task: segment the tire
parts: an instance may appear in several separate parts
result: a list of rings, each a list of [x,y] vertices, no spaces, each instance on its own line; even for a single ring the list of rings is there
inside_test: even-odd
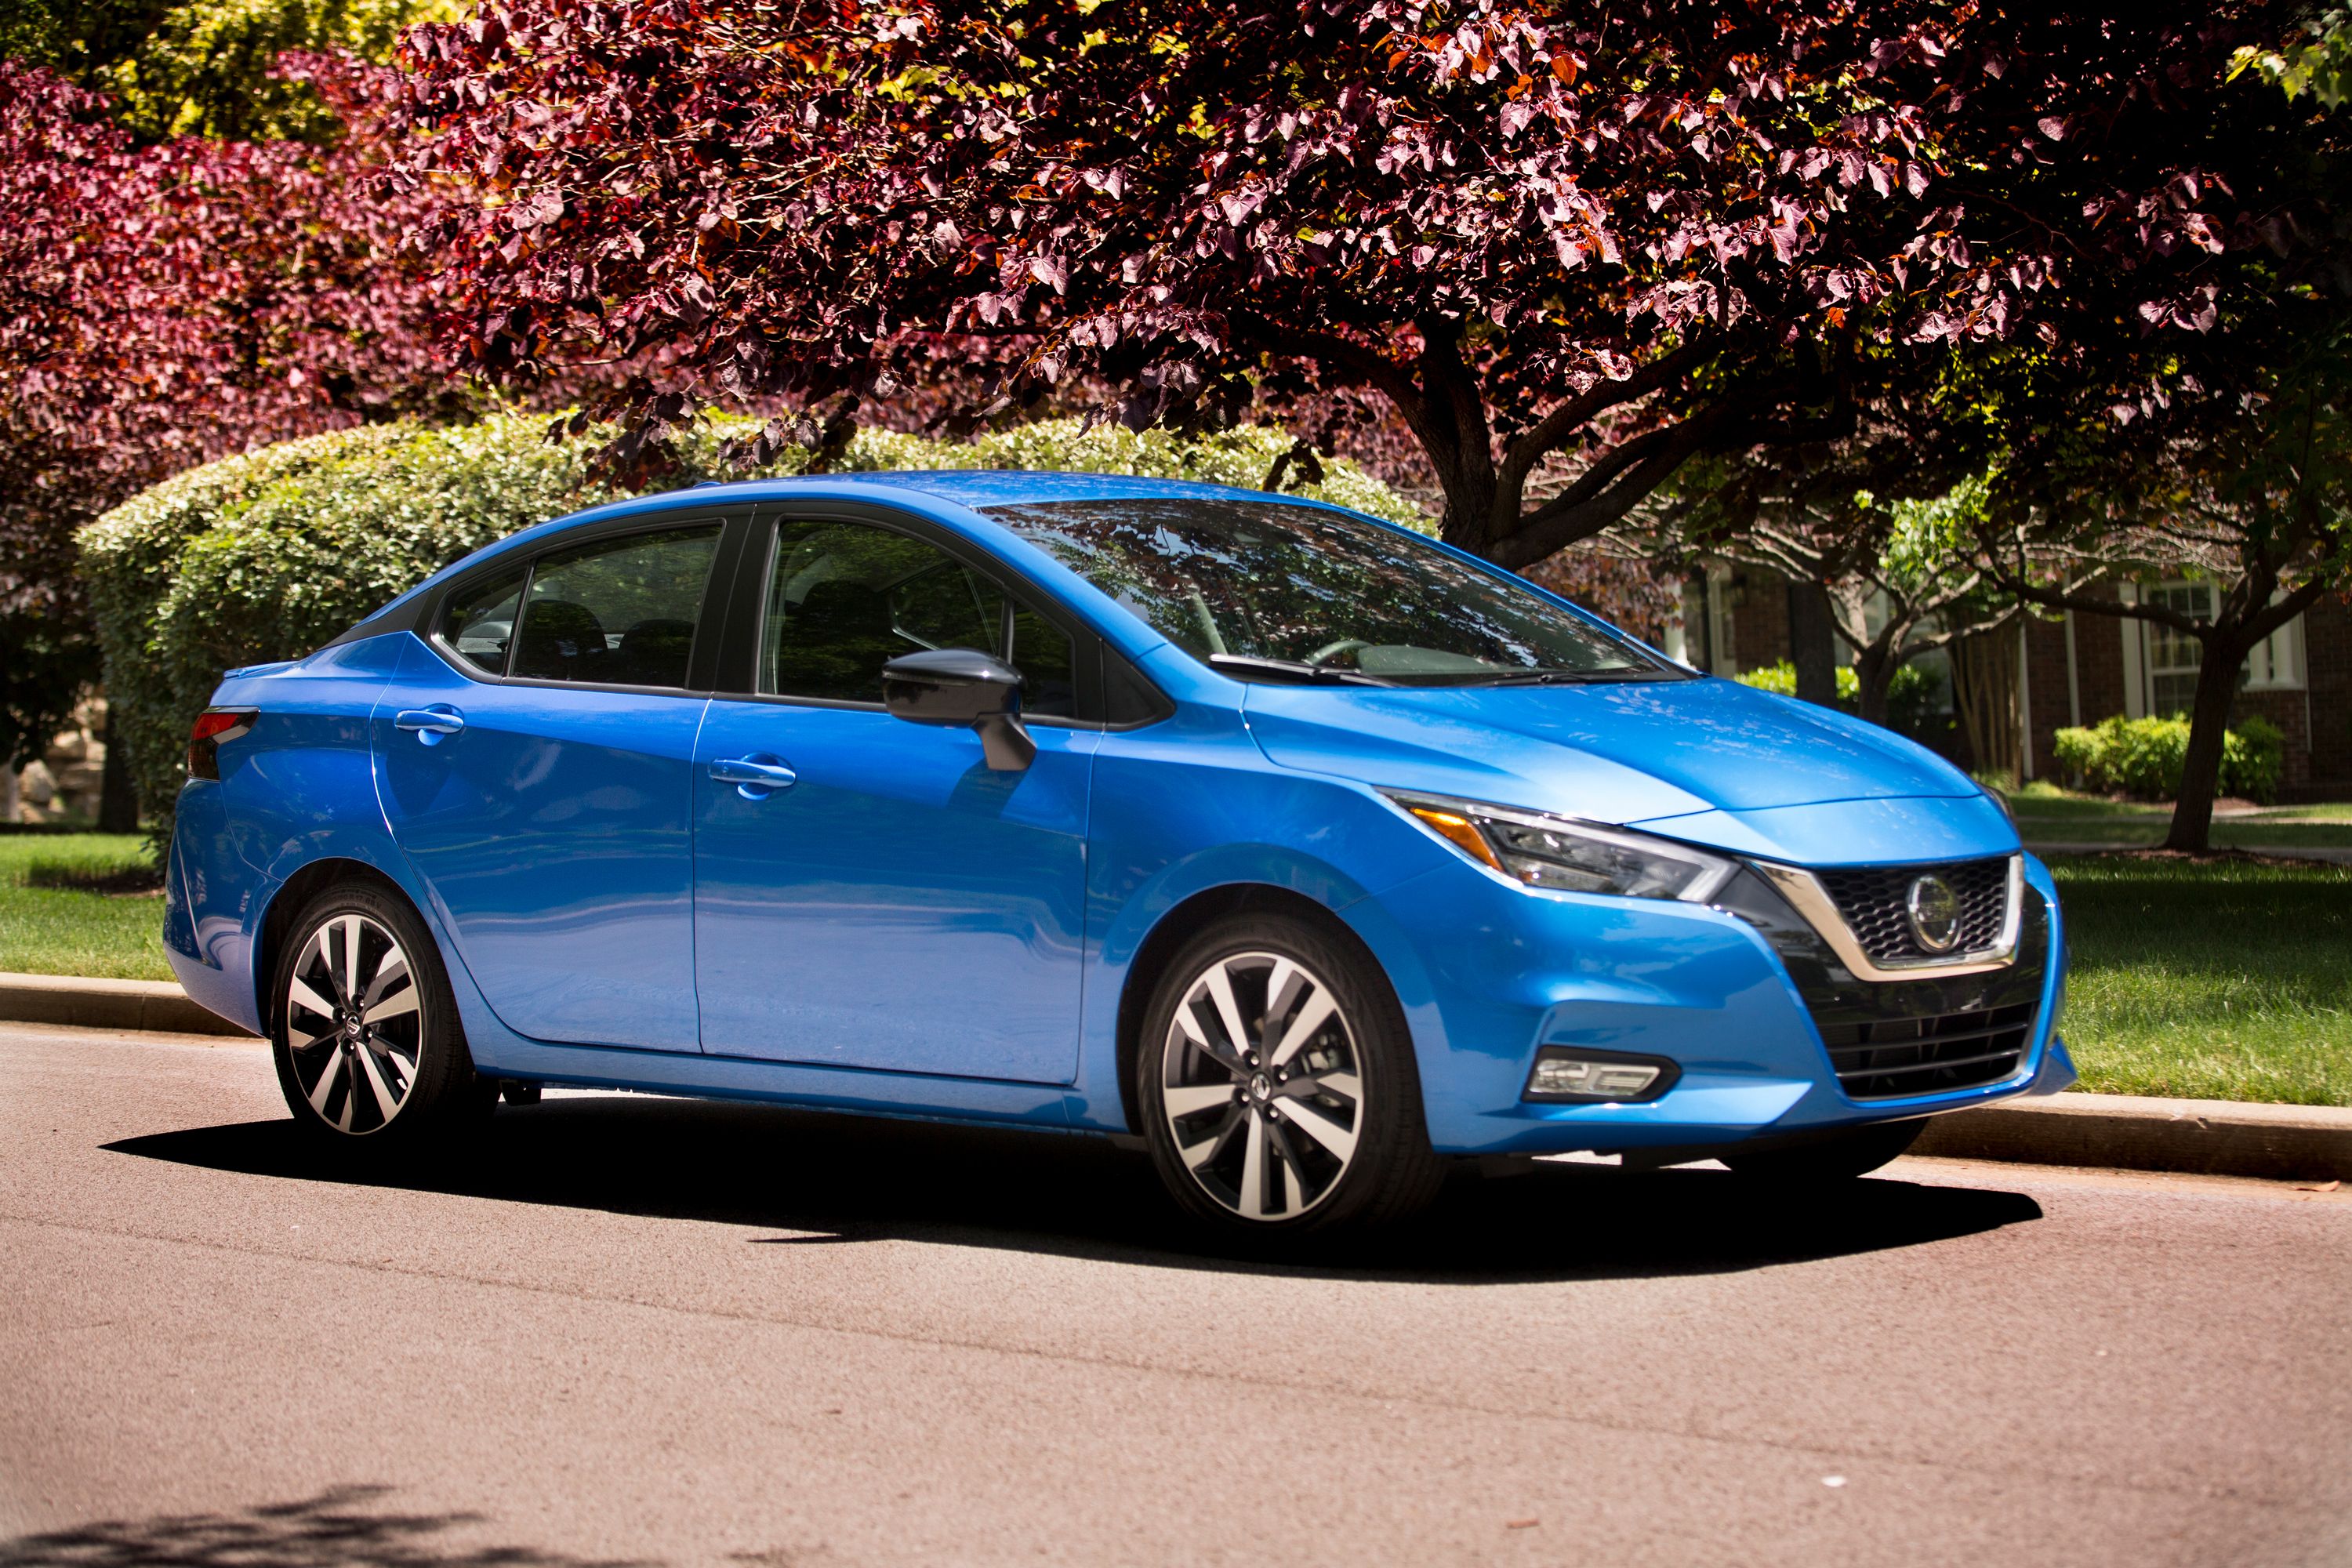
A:
[[[1906,1152],[1927,1125],[1924,1118],[1874,1124],[1845,1131],[1812,1142],[1779,1149],[1722,1155],[1725,1165],[1743,1175],[1789,1183],[1826,1184],[1859,1179]]]
[[[464,1040],[449,984],[432,937],[406,901],[371,882],[349,882],[321,892],[300,910],[275,966],[270,1016],[272,1051],[280,1085],[296,1122],[322,1142],[356,1152],[410,1148],[440,1139],[484,1115],[494,1102],[495,1082],[478,1076]]]
[[[1185,1213],[1226,1238],[1286,1241],[1391,1224],[1424,1208],[1442,1184],[1446,1166],[1430,1150],[1410,1035],[1384,973],[1355,942],[1296,916],[1262,912],[1223,921],[1187,942],[1162,973],[1136,1044],[1135,1081],[1144,1135],[1163,1184]]]

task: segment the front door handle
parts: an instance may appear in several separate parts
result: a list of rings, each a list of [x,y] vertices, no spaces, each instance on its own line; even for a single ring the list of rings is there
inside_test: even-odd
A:
[[[739,795],[748,800],[760,801],[777,790],[789,788],[797,782],[797,772],[780,759],[765,753],[756,753],[748,757],[717,760],[708,764],[709,776],[718,781],[735,784]]]
[[[394,720],[395,729],[415,732],[421,743],[429,746],[439,743],[445,737],[461,732],[467,725],[462,713],[453,706],[446,704],[435,704],[423,709],[398,711]]]

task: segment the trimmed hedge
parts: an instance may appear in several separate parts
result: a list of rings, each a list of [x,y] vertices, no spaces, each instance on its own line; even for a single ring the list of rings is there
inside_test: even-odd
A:
[[[2114,716],[2095,727],[2060,729],[2054,737],[2054,756],[2072,779],[2089,788],[2152,801],[2174,800],[2179,792],[2191,727],[2186,720]],[[2276,726],[2257,715],[2225,733],[2220,793],[2268,805],[2274,800],[2283,765],[2284,734]]]
[[[113,737],[123,745],[146,817],[164,837],[182,776],[186,732],[226,669],[306,654],[443,565],[528,525],[618,498],[622,493],[588,481],[583,444],[550,445],[544,418],[507,416],[456,429],[392,423],[319,435],[185,471],[104,514],[80,533],[82,565],[104,654]],[[1195,440],[1103,427],[1081,436],[1076,421],[1055,419],[958,444],[879,431],[859,433],[841,469],[1050,468],[1137,474],[1255,487],[1292,439],[1279,430],[1248,427]],[[1329,462],[1325,483],[1297,490],[1426,531],[1431,522],[1409,502],[1348,463]],[[719,464],[719,443],[749,425],[725,421],[698,426],[665,488],[742,475]],[[794,449],[761,474],[796,473],[804,456]]]

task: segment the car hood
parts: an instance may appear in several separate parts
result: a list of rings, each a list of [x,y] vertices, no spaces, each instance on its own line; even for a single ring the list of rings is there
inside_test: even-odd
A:
[[[1816,706],[1715,679],[1536,688],[1251,687],[1244,711],[1269,759],[1282,765],[1340,775],[1381,787],[1420,790],[1565,814],[1616,825],[1654,825],[1651,830],[1770,856],[1801,818],[1814,824],[1801,858],[1820,863],[1827,847],[1821,823],[1843,815],[1898,826],[1954,817],[1954,805],[1829,814],[1790,813],[1833,803],[1955,802],[1969,826],[1956,853],[1990,852],[1988,837],[2016,842],[1997,807],[1962,773],[1925,749],[1890,731]]]

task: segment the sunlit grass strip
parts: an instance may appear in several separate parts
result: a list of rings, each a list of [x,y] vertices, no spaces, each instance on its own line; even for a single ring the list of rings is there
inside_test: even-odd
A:
[[[2352,868],[2082,858],[2053,864],[2072,936],[2074,970],[2063,1032],[2083,1075],[2083,1089],[2105,1092],[2352,1106]]]
[[[163,903],[159,896],[96,890],[134,879],[150,866],[142,838],[133,835],[0,834],[0,971],[138,979],[172,979],[161,942]]]

